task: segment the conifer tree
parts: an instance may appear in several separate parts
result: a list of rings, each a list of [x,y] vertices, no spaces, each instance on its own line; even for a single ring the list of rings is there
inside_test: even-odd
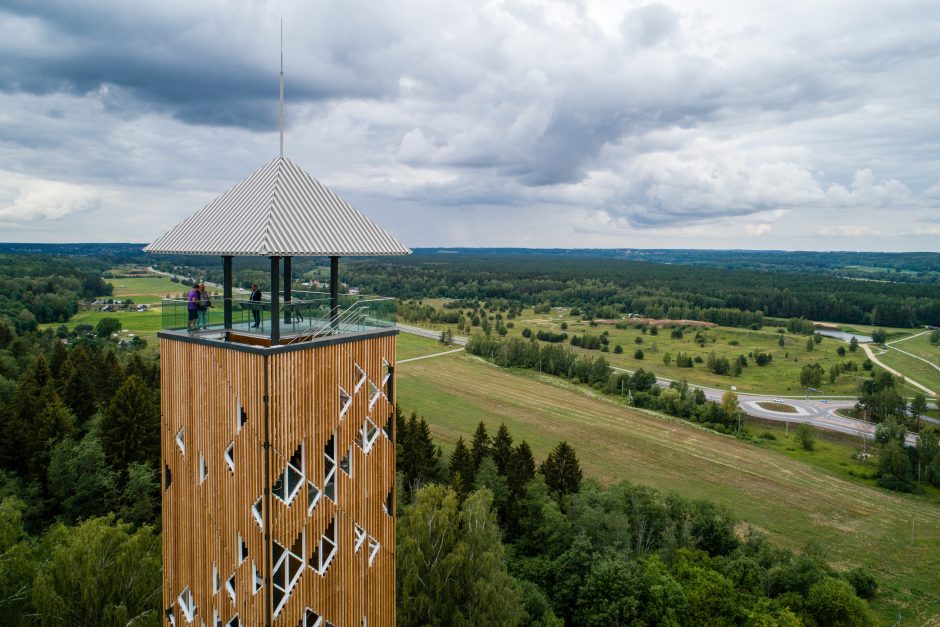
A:
[[[441,474],[441,450],[433,443],[429,426],[423,417],[419,419],[416,413],[412,412],[407,424],[407,437],[403,441],[403,456],[401,466],[408,489],[412,491],[415,487],[438,480]]]
[[[116,469],[123,470],[132,462],[149,463],[154,467],[158,467],[160,438],[160,411],[152,392],[140,378],[134,375],[126,380],[117,391],[104,411],[100,427],[100,439],[108,460]]]
[[[50,370],[53,377],[58,381],[62,382],[63,367],[68,358],[68,352],[63,343],[59,341],[55,342],[50,360]]]
[[[27,442],[23,451],[27,478],[41,480],[45,479],[51,452],[54,446],[64,438],[74,433],[74,419],[62,400],[55,390],[51,378],[46,384],[41,395],[39,404],[40,410],[34,415],[28,434]]]
[[[455,475],[459,474],[463,481],[464,486],[472,485],[473,479],[473,468],[470,453],[465,444],[464,439],[460,435],[450,458],[450,478],[453,485]],[[461,494],[461,499],[466,495],[465,492]]]
[[[72,349],[66,362],[63,367],[63,388],[64,400],[78,420],[80,424],[84,424],[97,410],[97,394],[95,389],[94,370],[91,357],[87,348],[81,345]]]
[[[539,469],[545,479],[547,485],[553,496],[561,502],[566,495],[578,492],[583,475],[574,450],[566,441],[562,441],[550,453]]]
[[[97,372],[96,391],[99,404],[103,407],[108,406],[118,390],[123,384],[125,377],[123,370],[113,350],[109,350],[99,357],[97,368]]]
[[[524,439],[519,445],[514,448],[508,467],[506,474],[513,501],[524,496],[525,491],[525,487],[532,479],[535,475],[536,464],[531,449]]]
[[[57,431],[54,427],[63,415],[64,406],[55,391],[51,371],[44,356],[40,354],[19,379],[11,408],[7,408],[3,422],[0,426],[0,462],[6,468],[25,475],[43,463],[42,472],[37,476],[29,475],[33,480],[45,475],[44,465],[48,458],[49,449],[56,443],[48,441],[50,437],[54,438]],[[50,422],[53,427],[47,429]]]
[[[471,456],[474,473],[478,469],[482,459],[491,453],[491,441],[484,423],[480,420],[473,437],[471,447]]]
[[[402,463],[404,458],[405,444],[408,440],[409,435],[408,426],[408,422],[401,410],[400,404],[396,403],[394,413],[394,420],[395,424],[394,429],[397,466],[398,471],[402,469]]]
[[[500,474],[506,475],[513,452],[513,439],[505,423],[501,423],[496,435],[493,440],[492,449],[492,457]]]

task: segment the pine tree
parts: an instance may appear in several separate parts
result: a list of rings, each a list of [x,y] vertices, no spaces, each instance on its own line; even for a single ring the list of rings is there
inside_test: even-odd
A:
[[[54,392],[52,374],[45,357],[41,353],[19,378],[11,407],[5,408],[3,421],[0,425],[0,465],[21,474],[27,473],[27,465],[33,464],[32,459],[38,452],[40,448],[48,448],[45,439],[41,440],[36,436],[34,423],[38,413],[44,410]]]
[[[396,453],[396,466],[397,470],[401,470],[405,454],[405,444],[408,440],[409,435],[408,426],[408,422],[401,410],[400,405],[396,402],[394,412],[394,421],[395,423],[394,430]]]
[[[29,433],[29,441],[23,453],[26,467],[27,477],[43,481],[45,480],[51,452],[56,444],[73,433],[75,426],[74,418],[54,388],[53,380],[49,380],[44,387],[39,404],[40,410],[34,415]]]
[[[564,496],[578,492],[583,475],[574,450],[566,441],[562,441],[550,453],[539,469],[543,476],[549,489],[557,499],[561,502]]]
[[[97,396],[95,388],[94,371],[91,357],[87,348],[83,346],[76,346],[69,354],[68,360],[63,367],[63,388],[64,400],[78,420],[79,424],[83,424],[97,411]]]
[[[515,495],[523,495],[525,491],[525,486],[534,478],[536,466],[533,454],[530,447],[524,439],[519,445],[514,448],[507,470],[507,478],[511,492]]]
[[[68,352],[64,344],[60,341],[55,342],[50,360],[50,370],[54,379],[62,383],[63,367],[68,358]]]
[[[418,424],[418,429],[414,439],[421,462],[420,467],[420,478],[423,483],[428,483],[436,481],[441,477],[442,473],[441,461],[442,455],[440,448],[434,444],[429,425],[422,416]]]
[[[406,485],[410,491],[419,486],[435,481],[441,476],[441,451],[433,442],[429,426],[423,417],[419,419],[416,413],[412,412],[406,427],[407,437],[403,439],[403,453],[400,459]]]
[[[96,390],[98,402],[102,407],[106,407],[111,401],[120,387],[124,384],[125,376],[123,370],[113,350],[108,350],[98,359]]]
[[[160,439],[160,411],[152,392],[140,378],[135,375],[128,378],[117,391],[104,411],[100,427],[100,439],[109,462],[117,469],[122,471],[132,462],[149,463],[154,467],[158,467]]]
[[[493,440],[492,449],[492,457],[500,474],[506,474],[513,451],[513,439],[505,423],[501,423],[496,435]]]
[[[491,441],[486,429],[485,425],[481,420],[477,427],[472,440],[471,451],[472,466],[475,473],[484,457],[491,454]]]
[[[455,476],[459,474],[463,480],[464,485],[472,485],[473,481],[473,471],[472,462],[469,451],[466,446],[464,439],[460,435],[450,458],[450,470],[449,474],[452,484]]]

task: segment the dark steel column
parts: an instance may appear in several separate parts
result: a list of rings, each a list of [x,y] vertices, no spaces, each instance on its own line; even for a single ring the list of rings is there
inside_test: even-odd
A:
[[[271,346],[280,344],[280,333],[279,282],[279,262],[280,258],[277,256],[270,257],[271,263],[271,287],[270,291],[271,307],[270,321],[271,327]]]
[[[285,305],[291,301],[291,263],[292,257],[287,256],[283,258],[283,282],[284,280],[283,293],[284,301]],[[284,318],[285,325],[290,325],[292,315],[289,309],[285,307]]]
[[[330,302],[331,310],[330,315],[331,323],[334,328],[338,326],[339,305],[338,292],[339,285],[338,270],[339,256],[331,256],[330,259],[331,264],[330,269]]]
[[[223,325],[225,330],[230,330],[232,327],[232,311],[232,256],[223,256],[223,297],[224,319]]]

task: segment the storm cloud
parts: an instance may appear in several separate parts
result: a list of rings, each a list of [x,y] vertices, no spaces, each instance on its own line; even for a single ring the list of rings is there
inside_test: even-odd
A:
[[[934,77],[940,56],[940,10],[931,2],[854,4],[642,2],[256,2],[13,2],[0,6],[0,236],[8,240],[148,240],[267,161],[277,150],[280,20],[284,20],[288,156],[413,245],[637,246],[860,249],[933,249],[940,194],[940,91]]]

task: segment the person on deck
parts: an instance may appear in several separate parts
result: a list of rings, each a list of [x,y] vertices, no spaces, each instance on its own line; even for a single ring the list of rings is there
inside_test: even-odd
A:
[[[262,293],[257,284],[252,284],[252,289],[249,300],[255,302],[260,302],[262,299]],[[258,328],[260,325],[261,314],[260,313],[260,307],[251,308],[254,320],[253,328]]]
[[[197,326],[196,324],[197,329],[201,326],[202,330],[207,330],[207,321],[208,309],[213,306],[208,292],[203,282],[198,286],[199,296],[197,313],[198,311]]]
[[[192,331],[196,330],[198,313],[199,294],[198,285],[194,285],[188,295],[188,329]]]

